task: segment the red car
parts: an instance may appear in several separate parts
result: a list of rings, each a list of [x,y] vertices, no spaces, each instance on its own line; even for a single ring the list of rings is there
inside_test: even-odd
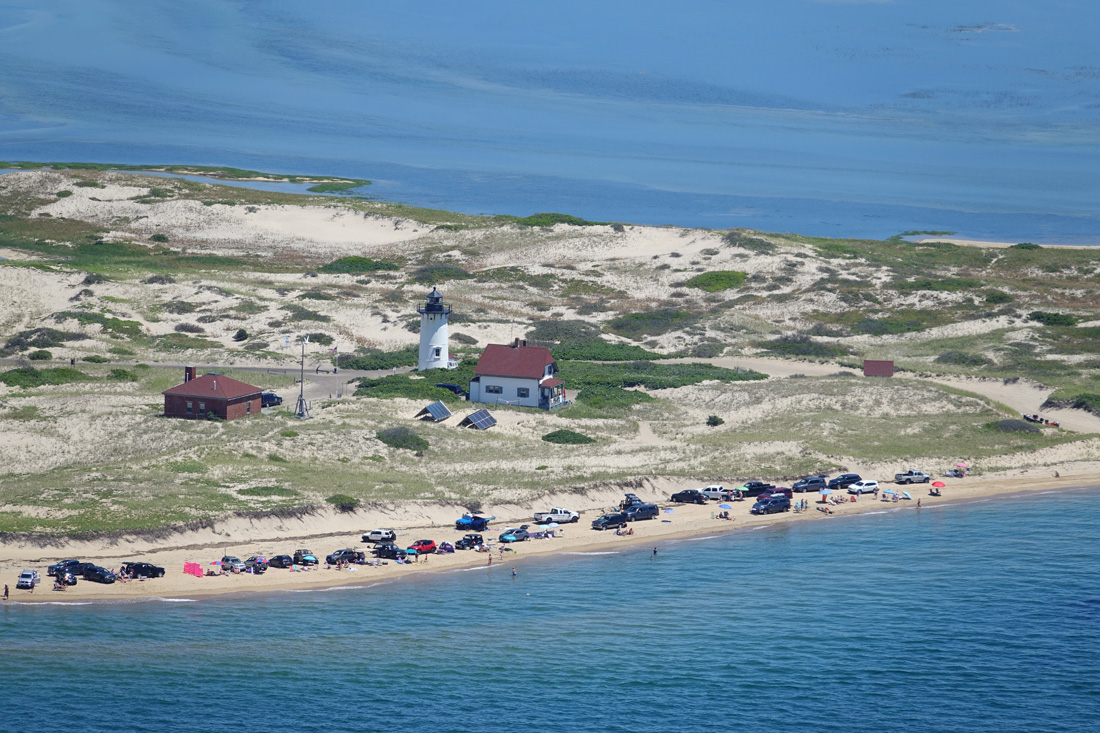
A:
[[[436,553],[437,545],[433,540],[425,539],[421,539],[409,546],[408,550],[415,551],[420,554]]]
[[[769,496],[784,496],[790,499],[793,497],[792,489],[784,487],[776,487],[765,490],[759,497],[761,500]]]

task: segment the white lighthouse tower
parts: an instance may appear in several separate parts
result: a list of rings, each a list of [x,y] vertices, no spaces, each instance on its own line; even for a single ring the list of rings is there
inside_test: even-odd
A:
[[[455,368],[456,364],[450,360],[449,349],[448,316],[451,311],[450,307],[443,304],[443,297],[434,286],[432,292],[428,294],[426,304],[417,310],[421,315],[419,359],[418,357],[418,370],[445,368]]]

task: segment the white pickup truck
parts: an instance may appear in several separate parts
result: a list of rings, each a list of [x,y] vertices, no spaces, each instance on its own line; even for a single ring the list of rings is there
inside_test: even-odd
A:
[[[555,522],[561,524],[578,522],[580,513],[559,507],[556,507],[547,512],[539,512],[535,513],[534,518],[536,523],[544,523]]]
[[[931,477],[928,473],[918,470],[910,469],[906,471],[907,472],[895,474],[895,482],[899,484],[925,483],[929,482]]]

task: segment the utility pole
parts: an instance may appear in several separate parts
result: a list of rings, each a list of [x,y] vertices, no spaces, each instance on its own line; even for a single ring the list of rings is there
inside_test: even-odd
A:
[[[302,338],[301,345],[300,378],[300,392],[296,408],[296,416],[300,419],[306,419],[310,417],[304,398],[304,362],[305,346],[308,342],[308,334]]]

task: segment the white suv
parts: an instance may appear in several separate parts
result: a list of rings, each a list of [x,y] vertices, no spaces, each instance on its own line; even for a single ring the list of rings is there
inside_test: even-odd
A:
[[[862,494],[869,493],[876,494],[879,490],[879,485],[877,481],[871,480],[861,480],[848,486],[848,494]]]
[[[397,538],[396,532],[392,529],[376,529],[362,535],[362,541],[371,543],[394,542]]]

